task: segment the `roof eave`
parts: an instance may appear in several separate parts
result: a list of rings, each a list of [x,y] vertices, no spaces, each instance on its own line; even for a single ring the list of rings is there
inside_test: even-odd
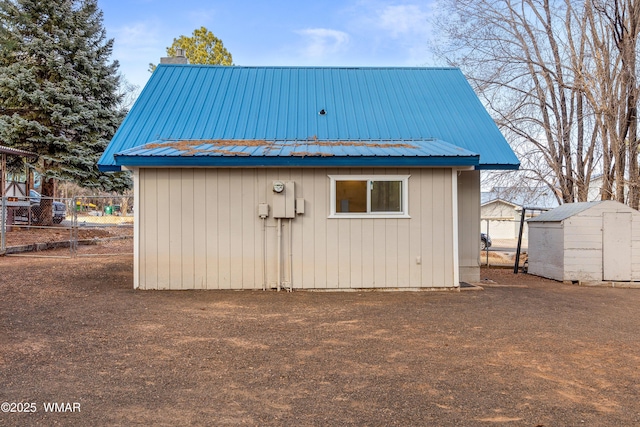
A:
[[[517,204],[506,200],[501,198],[495,198],[481,204],[481,207],[483,207],[496,202],[500,202],[506,204],[507,204],[515,208],[518,207],[520,207],[521,206]]]
[[[98,165],[98,170],[101,172],[118,172],[122,171],[122,167],[121,166],[111,165]]]
[[[433,157],[405,157],[333,156],[288,156],[284,157],[272,156],[218,156],[150,157],[115,155],[116,171],[120,166],[139,167],[455,167],[478,166],[479,156]],[[106,170],[105,165],[101,166]]]
[[[520,166],[520,163],[515,163],[513,164],[507,163],[503,164],[480,164],[475,168],[478,170],[519,170]]]

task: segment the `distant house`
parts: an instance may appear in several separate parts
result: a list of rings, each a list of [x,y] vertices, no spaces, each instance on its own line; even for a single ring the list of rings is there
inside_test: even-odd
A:
[[[458,288],[460,281],[479,281],[480,169],[518,169],[518,160],[458,68],[432,68],[228,67],[160,64],[99,161],[101,171],[128,169],[134,173],[134,287],[145,289],[258,289]]]
[[[604,183],[604,176],[601,174],[591,177],[588,189],[587,201],[598,201],[602,200],[602,190]],[[615,199],[616,191],[616,185],[615,180],[612,184],[611,192],[610,196],[612,200]],[[626,201],[628,195],[629,187],[627,182],[625,182],[624,189],[624,196]]]
[[[552,209],[558,206],[557,199],[550,190],[521,187],[494,187],[491,191],[481,192],[481,205],[482,231],[488,232],[492,239],[514,239],[518,237],[522,215],[522,207],[538,209],[529,209],[525,214],[525,220],[533,217],[547,210]],[[523,230],[523,238],[528,239],[528,229],[526,221]]]

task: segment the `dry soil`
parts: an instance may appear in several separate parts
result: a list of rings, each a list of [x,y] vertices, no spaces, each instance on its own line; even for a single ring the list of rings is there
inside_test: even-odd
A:
[[[419,426],[634,426],[640,424],[640,333],[640,289],[578,287],[496,269],[482,270],[484,291],[444,292],[374,292],[142,291],[132,290],[132,261],[130,256],[61,259],[0,257],[0,403],[10,412],[0,412],[0,425],[15,426],[40,425],[268,425],[323,426],[328,425]],[[45,403],[63,403],[64,412],[46,412]]]

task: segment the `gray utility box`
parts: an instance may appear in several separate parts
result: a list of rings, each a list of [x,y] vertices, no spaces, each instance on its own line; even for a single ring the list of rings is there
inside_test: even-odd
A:
[[[273,193],[273,200],[272,204],[273,210],[273,218],[294,218],[296,213],[295,184],[293,181],[273,181],[272,185]]]

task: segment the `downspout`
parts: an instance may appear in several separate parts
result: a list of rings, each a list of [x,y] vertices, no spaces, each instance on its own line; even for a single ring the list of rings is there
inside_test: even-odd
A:
[[[453,222],[452,226],[453,252],[453,286],[459,290],[460,290],[459,265],[459,247],[458,234],[459,236],[458,225],[459,218],[458,211],[458,182],[457,178],[460,171],[454,168],[453,167],[452,172],[451,186],[452,184],[452,212]]]

